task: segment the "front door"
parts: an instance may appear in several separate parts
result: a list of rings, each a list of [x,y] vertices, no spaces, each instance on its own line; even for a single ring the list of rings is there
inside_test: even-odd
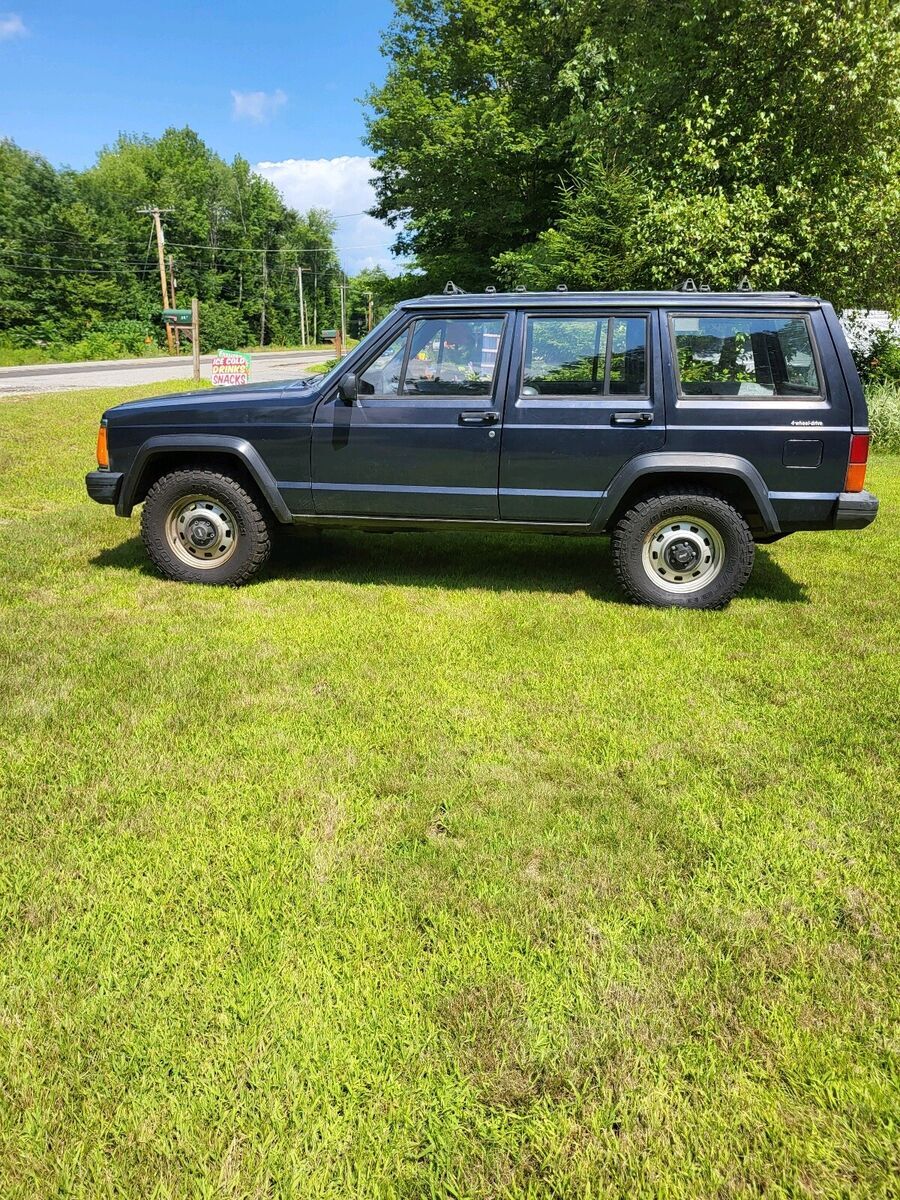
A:
[[[452,314],[411,316],[406,326],[388,335],[389,343],[374,347],[372,357],[357,370],[358,401],[350,406],[335,393],[327,395],[317,408],[312,430],[311,472],[314,508],[320,514],[447,519],[499,519],[498,482],[500,435],[500,387],[505,384],[503,336],[505,314]]]
[[[657,313],[627,309],[554,307],[518,315],[505,410],[500,478],[500,513],[503,520],[589,524],[616,472],[635,455],[662,447],[665,440],[665,415],[658,335]]]

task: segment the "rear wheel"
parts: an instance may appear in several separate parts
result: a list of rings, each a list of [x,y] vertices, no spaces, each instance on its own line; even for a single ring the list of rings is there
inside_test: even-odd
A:
[[[743,588],[751,572],[754,559],[754,543],[749,527],[740,513],[724,499],[712,493],[672,490],[644,499],[623,515],[612,535],[613,566],[625,593],[634,601],[655,606],[711,609],[722,608]]]
[[[165,475],[152,486],[144,502],[141,523],[142,538],[150,558],[167,578],[184,582],[238,586],[252,577],[268,558],[271,548],[269,520],[261,505],[242,483],[232,477],[209,470],[181,470]]]

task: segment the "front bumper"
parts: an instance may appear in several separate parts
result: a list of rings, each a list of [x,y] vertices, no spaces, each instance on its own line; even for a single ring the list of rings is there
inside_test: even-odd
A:
[[[874,521],[878,511],[879,503],[878,498],[871,493],[866,491],[852,493],[847,492],[839,494],[834,512],[833,528],[838,529],[857,529],[866,527]]]
[[[96,470],[88,473],[85,478],[86,489],[90,498],[99,503],[112,505],[116,503],[123,476],[122,472],[112,472],[108,470]]]

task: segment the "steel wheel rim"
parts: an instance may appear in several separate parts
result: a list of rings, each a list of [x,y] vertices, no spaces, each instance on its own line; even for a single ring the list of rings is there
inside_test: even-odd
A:
[[[724,540],[716,527],[706,520],[686,515],[671,516],[655,525],[644,538],[641,557],[645,573],[659,587],[667,592],[679,594],[692,593],[705,588],[718,577],[724,567],[725,553]]]
[[[179,498],[170,509],[165,524],[166,540],[171,551],[183,563],[202,569],[210,569],[221,566],[231,558],[236,549],[239,538],[237,525],[234,515],[225,505],[209,496],[198,494]]]

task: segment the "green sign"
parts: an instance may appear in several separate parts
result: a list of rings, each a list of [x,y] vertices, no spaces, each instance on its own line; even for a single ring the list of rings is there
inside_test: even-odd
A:
[[[322,341],[335,340],[338,332],[337,329],[323,329],[321,332]]]
[[[168,324],[191,324],[192,320],[192,309],[163,309],[162,314],[164,322]]]

